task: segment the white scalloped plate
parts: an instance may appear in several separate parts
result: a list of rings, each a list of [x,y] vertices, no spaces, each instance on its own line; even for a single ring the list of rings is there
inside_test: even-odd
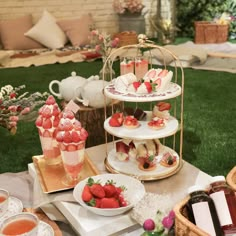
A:
[[[176,157],[177,162],[176,165],[169,167],[165,167],[161,165],[158,162],[156,169],[149,171],[144,171],[139,169],[138,167],[138,163],[135,159],[131,159],[128,161],[119,161],[116,157],[116,152],[115,148],[110,151],[105,161],[105,165],[109,171],[113,172],[114,173],[120,173],[132,176],[134,176],[139,179],[144,181],[153,180],[159,179],[164,177],[169,176],[176,172],[180,167],[179,155],[173,150],[171,148],[164,146],[164,149],[162,149],[161,153],[156,157],[158,161],[159,162],[164,153],[169,152]]]
[[[117,91],[114,84],[112,83],[105,87],[104,89],[104,93],[107,97],[118,100],[130,102],[147,102],[164,100],[174,98],[180,95],[182,91],[180,86],[178,84],[171,82],[169,86],[165,91],[152,93],[148,94],[140,94],[128,92]]]
[[[40,221],[38,229],[38,236],[54,236],[54,231],[50,225],[42,221]]]
[[[161,129],[157,130],[152,129],[148,127],[147,123],[149,122],[145,121],[139,121],[140,125],[138,128],[130,129],[127,128],[123,126],[119,127],[112,127],[109,125],[109,121],[110,117],[106,119],[104,123],[104,127],[106,131],[113,135],[121,138],[125,138],[137,140],[151,139],[162,138],[167,137],[176,133],[178,129],[179,125],[178,120],[175,118],[171,116],[167,122],[165,127]]]

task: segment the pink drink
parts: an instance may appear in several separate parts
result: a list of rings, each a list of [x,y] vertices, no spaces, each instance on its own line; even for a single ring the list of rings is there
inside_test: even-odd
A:
[[[130,73],[134,73],[134,62],[133,60],[124,58],[124,59],[120,64],[120,75],[122,75]]]
[[[135,63],[135,74],[137,78],[138,79],[142,79],[147,72],[148,70],[148,60],[144,58],[140,57],[138,58],[136,58]]]
[[[67,175],[68,181],[68,183],[74,183],[78,182],[79,178],[79,175],[83,167],[85,152],[85,142],[81,142],[78,144],[70,144],[66,145],[64,144],[60,144],[61,150],[62,159],[65,171]]]

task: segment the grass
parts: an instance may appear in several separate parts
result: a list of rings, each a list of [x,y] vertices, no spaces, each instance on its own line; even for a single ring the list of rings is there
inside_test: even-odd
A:
[[[236,111],[235,101],[236,97],[235,89],[236,85],[235,74],[224,72],[205,71],[201,70],[185,69],[184,123],[184,135],[183,158],[203,171],[211,175],[225,175],[235,166],[236,162],[235,156],[236,150],[236,127],[235,123]],[[48,86],[51,80],[61,80],[69,76],[72,71],[76,71],[78,75],[86,77],[97,74],[101,68],[101,61],[90,62],[57,64],[25,68],[0,69],[0,87],[7,84],[17,86],[22,84],[26,84],[26,90],[31,92],[40,91],[48,91]],[[0,169],[0,173],[9,172],[15,172],[27,170],[27,164],[32,161],[32,156],[41,154],[41,148],[37,131],[33,121],[29,123],[20,122],[18,128],[16,135],[12,136],[4,129],[0,127],[0,158],[1,162]],[[115,69],[117,70],[117,64]]]

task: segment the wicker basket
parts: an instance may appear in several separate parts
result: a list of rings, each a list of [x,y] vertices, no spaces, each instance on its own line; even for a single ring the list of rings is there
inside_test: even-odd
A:
[[[228,39],[229,24],[218,24],[210,22],[204,21],[198,21],[194,23],[195,27],[195,43],[197,44],[216,43],[222,43],[227,41]]]
[[[186,205],[188,201],[189,197],[186,198],[175,206],[174,208],[175,216],[175,235],[182,236],[209,236],[209,234],[208,234],[199,228],[194,224],[189,221],[188,219]]]
[[[125,31],[114,35],[114,38],[119,38],[119,47],[125,46],[128,45],[137,44],[138,40],[138,39],[137,35],[135,31]]]
[[[236,190],[236,165],[228,174],[226,178],[227,182],[232,188],[235,192]]]

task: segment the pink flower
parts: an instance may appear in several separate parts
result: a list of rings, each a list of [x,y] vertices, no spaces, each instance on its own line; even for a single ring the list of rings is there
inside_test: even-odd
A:
[[[9,111],[16,112],[17,110],[17,106],[11,105],[13,106],[9,106],[8,109]]]
[[[98,53],[101,49],[100,45],[96,45],[95,48],[95,49]]]
[[[30,112],[30,107],[28,107],[24,108],[21,112],[21,115],[24,115]]]
[[[162,221],[163,226],[168,229],[169,229],[173,226],[174,222],[175,215],[174,211],[169,211],[171,212],[167,215],[169,216],[164,217]]]
[[[98,35],[98,31],[96,30],[92,30],[91,33],[91,35],[95,36]]]
[[[10,121],[17,122],[19,119],[19,117],[17,116],[10,116],[9,119]]]

